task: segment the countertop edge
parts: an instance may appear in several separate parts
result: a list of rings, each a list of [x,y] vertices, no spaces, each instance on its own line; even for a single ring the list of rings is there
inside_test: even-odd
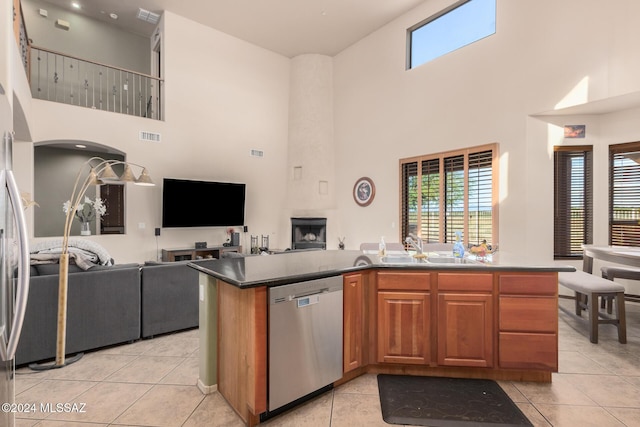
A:
[[[413,264],[386,264],[376,263],[365,265],[341,268],[333,270],[319,271],[285,276],[257,281],[239,281],[212,270],[205,268],[198,264],[189,262],[188,266],[197,270],[201,273],[209,275],[226,283],[242,289],[254,288],[264,286],[271,287],[317,279],[336,276],[358,271],[377,269],[408,270],[423,270],[427,271],[431,270],[444,271],[478,271],[493,272],[497,271],[504,272],[571,272],[576,271],[576,267],[568,266],[526,266],[488,265],[484,264],[478,265],[443,265]]]

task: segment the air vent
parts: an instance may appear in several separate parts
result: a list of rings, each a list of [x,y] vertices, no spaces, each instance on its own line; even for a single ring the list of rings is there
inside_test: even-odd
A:
[[[264,157],[264,151],[255,149],[251,149],[250,152],[250,156],[254,157],[258,157],[260,158]]]
[[[160,16],[160,15],[141,8],[139,8],[139,10],[137,14],[137,18],[143,21],[153,24],[157,24],[159,20]]]
[[[150,132],[146,131],[140,131],[139,138],[141,141],[160,142],[161,142],[161,134],[159,133]]]

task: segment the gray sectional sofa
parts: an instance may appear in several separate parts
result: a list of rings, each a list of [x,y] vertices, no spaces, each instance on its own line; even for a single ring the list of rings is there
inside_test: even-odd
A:
[[[149,263],[142,266],[135,264],[125,264],[110,266],[96,266],[84,271],[73,265],[69,266],[66,351],[68,355],[166,333],[198,326],[198,273],[184,262],[168,263]],[[16,365],[53,360],[56,353],[57,311],[58,291],[58,264],[46,264],[31,267],[30,289],[23,329],[16,353]]]

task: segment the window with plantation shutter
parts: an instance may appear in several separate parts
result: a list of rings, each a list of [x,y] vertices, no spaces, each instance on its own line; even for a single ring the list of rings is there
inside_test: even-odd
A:
[[[609,183],[610,195],[609,221],[610,229],[610,244],[624,246],[640,246],[640,163],[640,142],[612,145],[609,149],[610,165],[609,169],[610,175]]]
[[[554,259],[582,258],[582,244],[591,244],[593,239],[592,172],[592,146],[556,146],[554,150]]]
[[[464,243],[477,245],[484,240],[490,245],[497,244],[497,218],[497,143],[485,146],[451,152],[428,155],[401,160],[401,209],[402,239],[410,233],[419,235],[424,242],[455,242],[457,231],[462,233]]]

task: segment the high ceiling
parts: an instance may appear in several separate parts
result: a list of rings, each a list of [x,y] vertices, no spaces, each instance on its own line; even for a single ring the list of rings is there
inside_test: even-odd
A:
[[[43,0],[49,3],[119,26],[129,31],[146,36],[151,35],[154,25],[136,19],[139,8],[159,14],[166,10],[257,45],[289,57],[305,53],[318,53],[332,56],[399,16],[427,0],[76,0],[81,6],[80,10],[72,9],[71,0]],[[112,13],[118,15],[117,19],[109,18]]]

